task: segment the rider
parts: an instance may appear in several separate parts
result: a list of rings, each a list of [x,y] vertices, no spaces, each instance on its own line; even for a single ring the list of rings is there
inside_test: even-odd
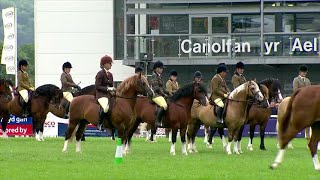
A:
[[[171,72],[170,70],[169,79],[166,83],[166,89],[168,92],[170,96],[174,94],[179,88],[179,85],[177,81],[177,72],[174,70],[172,70]]]
[[[246,78],[243,76],[244,68],[244,63],[240,62],[239,61],[236,65],[236,69],[232,78],[232,80],[233,88],[235,89],[242,84],[246,82]]]
[[[28,104],[29,99],[28,92],[29,91],[35,91],[35,89],[32,85],[30,81],[29,76],[27,72],[28,67],[28,63],[27,61],[22,59],[19,63],[18,80],[18,89],[17,89],[24,101],[22,103],[22,108],[23,110],[22,117],[28,117],[29,114],[28,109],[29,109]]]
[[[102,108],[99,112],[99,121],[97,127],[99,130],[103,130],[103,119],[108,111],[109,109],[109,99],[111,96],[111,92],[112,94],[115,90],[115,89],[113,85],[113,76],[109,70],[111,69],[113,61],[111,57],[107,55],[106,55],[101,58],[100,63],[100,68],[103,70],[100,70],[97,74],[95,78],[96,95],[96,99],[101,106]]]
[[[65,62],[62,67],[63,73],[61,75],[60,79],[62,86],[61,90],[62,89],[64,97],[70,102],[72,101],[73,97],[72,92],[74,92],[74,89],[72,88],[82,89],[76,84],[75,84],[72,78],[70,73],[72,66],[70,62]]]
[[[199,84],[202,83],[202,73],[200,71],[196,71],[194,74],[194,82],[199,83]]]
[[[223,112],[224,104],[223,100],[227,98],[230,91],[229,90],[227,86],[225,81],[225,77],[227,76],[228,71],[227,67],[223,64],[220,64],[217,69],[216,71],[216,75],[212,78],[211,83],[211,87],[212,93],[210,97],[210,100],[215,102],[214,103],[218,106],[216,106],[217,120],[216,125],[218,126],[222,126],[223,124]]]
[[[306,77],[306,76],[308,72],[308,67],[305,65],[301,65],[299,69],[299,73],[298,77],[294,78],[293,83],[293,91],[294,91],[299,88],[307,86],[310,86],[311,84],[310,80]]]
[[[144,69],[140,66],[139,66],[135,68],[135,74],[140,75],[144,75]]]
[[[151,83],[152,89],[153,89],[155,93],[155,97],[152,99],[159,107],[155,124],[157,127],[161,127],[161,122],[163,115],[164,115],[167,108],[167,104],[165,99],[164,98],[168,96],[168,93],[165,88],[163,78],[162,80],[162,75],[164,67],[164,64],[160,61],[158,61],[154,63],[153,68],[153,73],[150,81]]]

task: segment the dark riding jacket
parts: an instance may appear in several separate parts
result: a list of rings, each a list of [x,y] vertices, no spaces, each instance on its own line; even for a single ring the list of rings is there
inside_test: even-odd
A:
[[[22,72],[24,71],[20,70],[18,72],[18,87],[17,91],[20,91],[25,89],[27,90],[31,90],[31,88],[34,88],[31,83],[27,72]]]
[[[72,87],[76,87],[77,86],[74,82],[70,74],[63,72],[61,75],[60,79],[62,86],[62,91],[70,91],[68,92],[72,91]]]
[[[217,74],[212,78],[211,83],[211,89],[212,95],[211,93],[210,100],[212,101],[216,100],[218,98],[225,99],[224,94],[228,94],[230,92],[226,84],[225,80],[220,77],[219,74]]]
[[[108,90],[108,87],[113,87],[113,76],[111,72],[108,72],[104,69],[102,69],[102,70],[98,72],[95,79],[96,95],[96,99],[98,99],[102,97],[107,97],[108,99],[111,95]]]
[[[241,75],[236,72],[233,76],[232,79],[232,84],[234,89],[235,89],[239,86],[245,83],[246,82],[246,78],[241,74]]]
[[[155,94],[155,97],[159,96],[163,96],[163,97],[167,95],[168,93],[165,87],[164,82],[161,75],[155,72],[154,71],[151,77],[150,82],[150,83],[153,90]]]

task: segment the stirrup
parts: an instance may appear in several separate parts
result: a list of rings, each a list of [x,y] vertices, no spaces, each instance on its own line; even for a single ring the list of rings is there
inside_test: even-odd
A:
[[[98,124],[97,127],[98,130],[103,131],[104,131],[103,124]]]

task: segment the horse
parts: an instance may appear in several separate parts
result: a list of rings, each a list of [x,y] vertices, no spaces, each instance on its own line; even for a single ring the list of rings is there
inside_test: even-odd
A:
[[[191,107],[194,99],[196,99],[203,105],[207,105],[207,97],[206,88],[202,85],[198,83],[193,82],[186,85],[175,92],[172,96],[167,99],[168,104],[168,108],[166,112],[162,121],[164,128],[172,128],[172,136],[170,152],[171,155],[176,155],[175,146],[177,135],[178,130],[180,130],[180,133],[182,145],[182,154],[187,155],[185,140],[185,135],[187,128],[187,124],[191,116]],[[136,118],[134,124],[130,128],[129,139],[128,143],[130,143],[131,138],[140,123],[144,122],[148,123],[151,127],[153,135],[156,131],[155,122],[157,109],[157,105],[148,99],[144,97],[138,97],[135,107],[136,111]]]
[[[300,88],[294,91],[287,105],[286,110],[284,114],[278,117],[279,126],[278,129],[278,134],[279,144],[280,148],[276,157],[273,163],[270,167],[271,169],[275,169],[282,163],[285,150],[287,145],[295,136],[299,132],[305,128],[311,126],[312,130],[312,133],[310,141],[308,145],[310,150],[315,170],[320,170],[320,165],[317,153],[317,149],[318,143],[320,139],[320,114],[319,110],[320,106],[320,85],[312,85],[306,87]]]
[[[276,129],[278,133],[279,131],[279,119],[282,120],[287,108],[288,104],[290,100],[290,97],[285,97],[287,98],[284,98],[281,102],[278,107],[277,118],[277,122]],[[293,148],[293,146],[291,142],[288,143],[288,148],[294,149]],[[277,144],[278,148],[280,148],[279,145],[279,143]]]
[[[62,91],[56,86],[51,84],[47,84],[38,87],[34,92],[30,92],[30,103],[30,115],[32,118],[33,124],[33,128],[36,133],[35,140],[41,141],[43,138],[43,125],[47,115],[49,111],[49,103],[58,108],[61,107],[61,100],[63,97]],[[3,118],[2,125],[3,128],[6,128],[10,115],[11,114],[21,117],[23,110],[20,104],[21,100],[21,96],[15,93],[13,98],[9,101],[0,104],[0,111]]]
[[[234,139],[235,142],[234,149],[235,154],[240,154],[238,149],[240,144],[238,143],[239,137],[239,132],[241,128],[245,123],[248,116],[249,111],[252,105],[253,100],[257,100],[258,102],[262,102],[264,98],[263,94],[261,93],[258,85],[253,81],[248,81],[238,87],[232,91],[226,100],[225,109],[225,118],[225,124],[228,129],[228,143],[226,144],[223,139],[223,146],[228,154],[232,154],[231,149],[231,143]],[[187,134],[190,145],[189,146],[189,151],[197,152],[195,144],[195,137],[197,129],[198,128],[197,123],[200,123],[199,120],[205,125],[207,125],[211,127],[215,127],[216,121],[216,116],[213,112],[214,105],[203,106],[199,106],[196,101],[193,105],[191,113],[192,118],[188,125],[188,132]]]
[[[251,151],[253,151],[253,144],[252,146],[253,141],[255,126],[258,125],[260,126],[260,149],[262,150],[266,150],[264,143],[264,139],[265,129],[271,115],[271,109],[270,107],[266,108],[261,107],[261,105],[257,105],[255,104],[250,108],[247,124],[251,125],[250,126],[249,133],[250,131],[250,137],[247,148]],[[282,99],[281,88],[281,84],[279,80],[277,79],[272,78],[268,78],[259,82],[258,84],[261,91],[265,97],[265,100],[268,100],[268,102],[274,101],[279,102],[281,102],[283,98]],[[209,141],[207,144],[208,147],[212,147],[211,143],[212,135],[213,137],[215,131],[212,131],[209,137]],[[219,132],[220,137],[224,136],[224,131],[220,129]],[[239,135],[241,141],[243,128],[242,128],[240,133]],[[262,104],[266,107],[267,107],[266,104]],[[241,152],[241,148],[239,151]],[[266,101],[263,102],[266,103]]]
[[[0,79],[0,107],[2,106],[1,104],[9,102],[13,97],[12,93],[12,89],[13,85],[12,81],[11,81],[7,79]],[[2,120],[1,124],[3,136],[4,138],[8,138],[7,134],[6,133],[7,122],[6,120]],[[1,110],[3,111],[0,111],[0,120],[3,117],[6,112],[6,111]]]
[[[109,118],[104,118],[103,125],[105,127],[118,129],[118,135],[121,139],[123,144],[123,148],[125,148],[125,145],[128,138],[128,129],[134,118],[134,108],[137,98],[137,94],[140,94],[153,97],[154,93],[150,87],[147,80],[144,76],[138,75],[134,75],[124,80],[119,86],[118,86],[114,95],[110,99],[110,108],[108,114]],[[99,119],[99,114],[100,106],[97,102],[94,96],[90,95],[83,95],[74,98],[70,105],[70,115],[68,127],[66,133],[64,146],[62,151],[66,152],[68,147],[68,143],[71,142],[73,137],[76,136],[76,152],[81,152],[81,142],[80,140],[85,129],[87,124],[90,123],[97,126]]]

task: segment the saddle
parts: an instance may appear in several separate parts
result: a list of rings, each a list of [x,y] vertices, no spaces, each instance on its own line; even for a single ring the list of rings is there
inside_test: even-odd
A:
[[[214,114],[216,117],[217,115],[216,109],[218,109],[215,107],[219,106],[214,102],[215,101],[209,100],[209,104],[212,105]],[[225,118],[227,109],[228,107],[228,101],[225,100],[223,101],[225,105],[223,109],[223,116],[222,114],[223,120]]]

